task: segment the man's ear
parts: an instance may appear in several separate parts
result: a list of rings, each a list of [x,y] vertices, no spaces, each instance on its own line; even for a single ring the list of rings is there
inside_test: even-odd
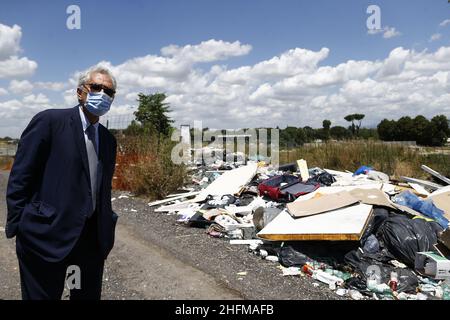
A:
[[[85,98],[84,96],[83,98],[83,94],[86,93],[79,87],[77,88],[77,92],[78,102],[80,103],[84,102]]]

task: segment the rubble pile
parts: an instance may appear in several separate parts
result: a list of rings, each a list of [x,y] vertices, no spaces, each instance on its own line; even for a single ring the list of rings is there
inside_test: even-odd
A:
[[[210,237],[227,239],[232,244],[248,246],[249,253],[258,255],[263,259],[277,263],[283,276],[311,277],[316,280],[313,284],[322,283],[338,295],[356,299],[390,299],[405,300],[450,299],[450,233],[448,229],[450,214],[450,180],[427,166],[421,167],[441,183],[403,177],[400,182],[369,166],[364,166],[353,172],[308,167],[305,160],[275,168],[260,159],[242,159],[242,155],[237,155],[240,160],[231,163],[218,159],[209,164],[197,163],[192,166],[192,181],[176,194],[169,195],[166,199],[149,203],[158,212],[178,215],[178,222],[190,227],[203,228]]]

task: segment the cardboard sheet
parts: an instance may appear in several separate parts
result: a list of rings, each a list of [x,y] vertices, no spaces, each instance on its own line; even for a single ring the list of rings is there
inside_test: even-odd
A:
[[[444,216],[449,220],[450,220],[450,189],[449,191],[445,191],[439,192],[437,192],[442,190],[438,190],[430,195],[427,199],[431,199],[433,202],[437,207],[445,212]]]
[[[305,217],[322,213],[327,212],[346,207],[359,203],[358,199],[354,198],[348,191],[341,191],[343,192],[331,193],[333,194],[319,195],[319,193],[316,197],[307,200],[294,202],[287,204],[288,211],[294,218],[298,218]]]
[[[392,202],[386,194],[381,190],[372,188],[368,189],[357,188],[349,191],[350,195],[357,199],[363,203],[371,205],[382,206],[392,208],[396,208]]]

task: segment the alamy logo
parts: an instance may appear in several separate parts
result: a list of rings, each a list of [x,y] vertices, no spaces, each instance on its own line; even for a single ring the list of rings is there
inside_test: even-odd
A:
[[[66,25],[69,30],[80,29],[81,29],[81,10],[79,6],[77,5],[71,5],[67,7],[66,12],[69,15],[66,21]]]
[[[81,289],[81,271],[79,266],[75,265],[71,265],[67,268],[66,279],[66,285],[69,290],[76,289]]]
[[[381,28],[381,10],[379,6],[377,5],[369,5],[366,11],[367,13],[368,14],[372,14],[367,18],[366,25],[369,30],[380,30]]]

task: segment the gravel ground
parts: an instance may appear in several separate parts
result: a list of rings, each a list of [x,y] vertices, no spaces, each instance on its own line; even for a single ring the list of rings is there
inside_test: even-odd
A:
[[[323,284],[318,287],[313,286],[314,280],[306,277],[283,277],[277,263],[264,260],[259,257],[248,252],[247,245],[230,245],[229,240],[213,238],[207,235],[205,229],[192,228],[176,222],[177,216],[163,213],[156,213],[147,205],[147,201],[139,198],[119,198],[122,192],[114,192],[113,208],[119,215],[120,223],[135,231],[146,241],[166,250],[187,264],[191,265],[216,278],[224,285],[238,292],[246,299],[343,299]],[[241,272],[248,272],[244,277],[237,274]]]
[[[313,286],[314,280],[306,277],[283,277],[277,263],[264,260],[248,252],[247,246],[230,245],[228,240],[208,237],[205,229],[191,228],[176,222],[177,216],[161,213],[156,213],[149,207],[144,199],[129,197],[118,198],[125,193],[113,191],[113,208],[119,216],[116,234],[116,243],[106,263],[103,286],[103,299],[255,299],[342,299],[325,285]],[[0,200],[0,287],[0,299],[20,299],[20,282],[13,240],[6,240],[3,229],[6,218],[6,206],[4,196]],[[0,171],[0,193],[5,194],[7,172]],[[246,271],[246,276],[237,274]],[[62,298],[67,299],[67,291]]]

